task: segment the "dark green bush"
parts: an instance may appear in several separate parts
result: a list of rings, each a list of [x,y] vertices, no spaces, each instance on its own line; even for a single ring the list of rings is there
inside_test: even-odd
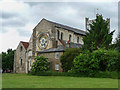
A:
[[[96,73],[97,71],[98,73],[99,67],[99,59],[93,59],[96,57],[92,58],[92,53],[91,53],[88,51],[84,52],[86,53],[82,53],[74,59],[73,63],[74,63],[73,71],[75,71],[77,73],[82,73],[92,75]]]
[[[47,58],[46,58],[42,56],[38,57],[37,58],[36,56],[35,61],[32,66],[31,71],[33,73],[35,73],[43,71],[47,71],[49,68],[49,64],[50,64]]]
[[[115,71],[111,72],[110,71],[106,71],[102,72],[104,71],[100,71],[94,75],[94,77],[99,78],[107,78],[120,79],[120,73],[119,73]]]
[[[119,78],[120,80],[120,75],[119,77],[120,73],[119,75],[118,72],[114,71],[112,72],[106,71],[102,72],[104,71],[100,71],[93,75],[86,74],[81,72],[81,73],[67,72],[63,72],[49,71],[43,71],[45,72],[42,71],[40,72],[32,73],[34,72],[32,72],[27,75],[31,75],[42,76],[66,76],[79,77],[90,77],[103,78],[111,78],[118,79]]]
[[[100,63],[99,62],[100,70],[98,71],[107,71],[105,70],[112,71],[118,71],[118,69],[120,69],[119,65],[120,67],[119,61],[120,63],[120,53],[118,51],[114,50],[109,50],[101,49],[97,49],[99,50],[95,50],[92,54],[92,58],[95,59],[99,59]]]
[[[82,73],[90,75],[88,76],[92,76],[94,75],[100,71],[107,71],[105,70],[112,71],[116,71],[120,70],[120,66],[119,68],[120,64],[119,65],[120,60],[119,62],[120,59],[119,54],[120,56],[119,52],[112,50],[99,49],[92,52],[92,53],[88,51],[85,52],[80,54],[80,55],[75,58],[73,62],[74,62],[74,65],[72,71],[76,72],[77,73]]]
[[[48,71],[43,71],[34,73],[36,72],[34,72],[28,73],[31,75],[44,76],[74,76],[74,73],[68,72],[70,73],[66,72],[58,72],[50,70]]]
[[[33,75],[42,76],[70,76],[74,77],[72,76],[77,77],[85,77],[89,76],[82,73],[76,73],[78,74],[71,72],[63,72],[49,71],[42,71],[40,72],[33,72],[29,73],[29,75]]]
[[[92,55],[92,60],[98,61],[99,71],[106,71],[107,65],[107,61],[108,61],[105,55],[106,52],[108,52],[104,49],[99,49],[94,51],[93,51],[91,55]]]
[[[107,50],[104,55],[105,59],[106,57],[107,63],[107,70],[110,71],[120,71],[120,53],[118,51],[114,50]]]
[[[80,54],[80,50],[77,48],[72,48],[70,49],[66,49],[64,54],[60,57],[60,60],[62,64],[61,67],[62,67],[64,72],[67,72],[72,69],[70,68],[73,67],[73,62],[74,58]]]
[[[40,72],[32,72],[29,74],[40,76],[61,76],[61,72],[49,71],[42,71]]]

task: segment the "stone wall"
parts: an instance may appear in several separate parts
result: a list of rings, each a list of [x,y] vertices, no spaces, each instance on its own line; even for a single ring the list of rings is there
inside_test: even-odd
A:
[[[42,51],[39,47],[39,43],[38,42],[40,34],[46,34],[48,37],[48,42],[49,40],[47,48],[44,48],[46,49],[53,48],[53,41],[54,37],[52,29],[52,24],[47,21],[43,19],[36,27],[35,29],[36,31],[36,40],[35,38],[36,44],[36,51]],[[43,50],[44,50],[44,49],[43,49]]]
[[[73,33],[75,32],[70,31],[60,28],[55,28],[56,31],[58,30],[59,30],[59,40],[61,37],[61,33],[63,33],[63,40],[68,41],[69,41],[69,35],[71,35],[71,42],[76,43],[77,43],[77,37],[79,37],[79,44],[83,44],[83,40],[82,42],[83,36],[81,35]],[[58,40],[58,33],[56,32],[56,39],[58,41],[58,45],[62,45],[61,44]]]
[[[23,43],[19,43],[19,44],[15,52],[15,54],[14,58],[15,56],[14,61],[14,72],[19,73],[25,73],[26,71],[26,50],[22,44]],[[22,51],[21,49],[22,47]]]
[[[60,60],[60,56],[63,55],[63,52],[49,52],[51,53],[42,53],[37,56],[43,56],[47,58],[48,58],[48,59],[50,62],[50,69],[57,71],[62,71],[61,64]],[[56,70],[56,64],[59,64],[59,70]],[[59,57],[57,59],[56,57],[56,53],[58,54],[59,53]]]
[[[15,54],[14,58],[15,56],[14,65],[14,71],[17,73],[23,73],[27,72],[30,68],[30,66],[34,61],[34,57],[37,56],[37,52],[35,51],[42,51],[46,49],[53,48],[57,48],[58,45],[62,45],[60,41],[59,42],[58,37],[57,30],[59,30],[59,40],[61,37],[61,33],[63,33],[63,40],[68,41],[69,39],[69,35],[71,35],[71,42],[76,43],[77,43],[77,37],[79,37],[79,44],[83,44],[82,37],[83,39],[83,36],[78,34],[75,34],[74,32],[64,29],[55,27],[53,23],[50,22],[45,19],[42,19],[36,26],[33,30],[33,32],[29,41],[29,45],[27,49],[27,51],[22,44],[23,43],[19,43],[19,44],[16,50]],[[62,66],[61,65],[60,61],[60,57],[63,53],[64,52],[50,52],[48,53],[41,53],[40,56],[43,56],[48,58],[50,62],[51,62],[50,67],[54,71],[57,63],[59,66]],[[38,42],[40,38],[41,33],[42,34],[46,34],[48,38],[48,43],[46,48],[44,49],[40,49],[39,44],[40,46],[40,42]],[[57,59],[55,58],[56,54],[57,53],[59,53],[59,58]],[[60,71],[62,71],[62,68],[60,67],[59,72]],[[23,50],[21,51],[20,49],[22,46]],[[22,66],[21,63],[21,58],[22,60]],[[29,63],[30,62],[32,63]]]

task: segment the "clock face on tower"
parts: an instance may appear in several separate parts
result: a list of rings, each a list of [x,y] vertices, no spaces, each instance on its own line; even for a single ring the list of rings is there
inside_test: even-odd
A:
[[[40,34],[39,41],[39,45],[41,49],[45,49],[47,47],[48,43],[48,38],[46,34],[42,34],[41,36]]]

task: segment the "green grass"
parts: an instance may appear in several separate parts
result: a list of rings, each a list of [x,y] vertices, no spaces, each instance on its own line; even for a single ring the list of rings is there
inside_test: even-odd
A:
[[[2,88],[118,88],[118,79],[104,78],[95,78],[79,77],[73,77],[57,76],[35,76],[24,74],[12,74],[4,73],[6,74],[2,74]]]

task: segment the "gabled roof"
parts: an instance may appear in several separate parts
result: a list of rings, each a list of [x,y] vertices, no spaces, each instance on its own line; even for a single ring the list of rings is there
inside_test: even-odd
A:
[[[86,35],[86,31],[85,31],[78,29],[65,25],[54,22],[48,20],[43,18],[45,20],[55,25],[55,27],[66,29],[66,30],[71,31],[77,34],[79,34],[85,36]]]
[[[70,48],[81,48],[82,46],[82,44],[70,42],[69,45]],[[68,45],[67,47],[68,43],[64,40],[58,40],[63,44],[61,45],[68,48]]]
[[[69,45],[65,42],[67,41],[61,40],[62,43],[64,43],[64,45],[58,45],[58,47],[56,48],[52,48],[46,49],[42,51],[35,51],[39,54],[40,53],[44,53],[57,52],[64,52],[66,50],[64,49],[73,48],[81,48],[82,46],[82,44],[79,44],[70,42],[69,47],[66,45]]]
[[[46,49],[43,51],[35,51],[39,54],[40,53],[45,53],[58,52],[64,52],[65,49],[63,48],[49,48],[51,49]]]
[[[29,42],[26,42],[20,41],[23,45],[26,50],[27,50],[28,46],[29,46]]]

